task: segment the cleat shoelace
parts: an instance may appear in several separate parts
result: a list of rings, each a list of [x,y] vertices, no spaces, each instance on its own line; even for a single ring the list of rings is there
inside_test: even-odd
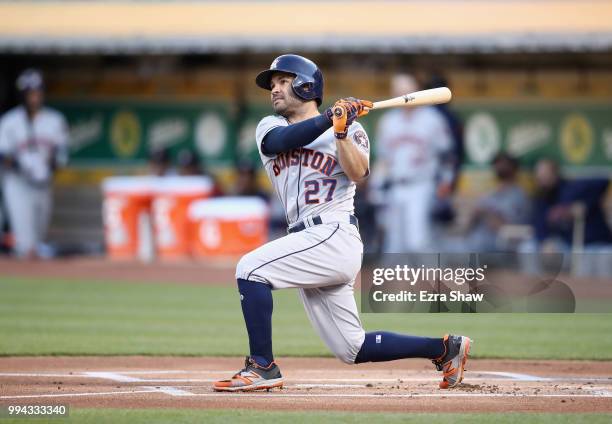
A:
[[[243,369],[236,373],[233,377],[233,378],[240,377],[247,377],[247,378],[256,376],[252,373],[254,372],[248,369],[251,364],[251,362],[248,357],[245,360],[245,365]]]
[[[443,371],[444,364],[440,361],[432,360],[432,362],[438,371]]]

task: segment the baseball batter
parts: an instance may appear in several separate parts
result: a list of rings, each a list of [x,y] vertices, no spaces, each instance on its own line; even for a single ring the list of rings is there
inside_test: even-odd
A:
[[[43,106],[44,84],[42,75],[38,70],[28,69],[21,73],[16,84],[22,98],[23,104],[8,111],[0,121],[0,164],[2,164],[2,183],[8,218],[15,239],[14,252],[18,257],[36,257],[37,248],[44,239],[47,229],[51,212],[51,187],[53,172],[57,166],[65,165],[67,158],[67,145],[68,135],[66,122],[63,116],[56,110]]]
[[[245,366],[230,379],[216,382],[213,387],[217,391],[243,391],[269,389],[283,386],[283,380],[272,350],[272,320],[273,300],[271,290],[296,287],[309,318],[317,333],[338,359],[349,364],[417,357],[429,358],[444,375],[441,388],[454,387],[461,382],[470,344],[469,337],[448,335],[443,338],[416,337],[381,331],[366,333],[362,327],[355,302],[353,285],[361,264],[363,248],[353,210],[355,182],[369,175],[369,140],[362,126],[354,120],[366,113],[372,103],[352,98],[342,99],[320,114],[317,108],[322,104],[323,74],[313,62],[300,56],[289,54],[276,58],[269,69],[262,72],[256,78],[257,86],[270,90],[272,104],[275,114],[261,119],[256,131],[256,140],[265,169],[285,210],[288,226],[288,235],[268,243],[244,256],[238,263],[236,273],[242,308],[249,338],[250,354],[246,359]]]

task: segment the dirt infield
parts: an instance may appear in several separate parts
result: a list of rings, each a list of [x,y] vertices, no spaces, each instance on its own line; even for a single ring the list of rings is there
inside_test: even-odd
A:
[[[234,284],[235,278],[235,267],[239,258],[226,258],[204,263],[191,261],[177,261],[169,263],[156,262],[147,264],[135,261],[112,261],[105,258],[94,258],[76,257],[65,259],[58,259],[47,261],[36,260],[32,261],[0,258],[0,275],[5,276],[36,279],[41,278],[50,278],[66,280],[88,280],[130,283],[162,283],[208,285]]]
[[[279,360],[285,379],[285,388],[268,392],[237,394],[214,393],[210,387],[212,381],[227,377],[241,366],[241,358],[116,357],[115,357],[0,357],[0,404],[19,403],[68,404],[73,407],[168,408],[251,408],[270,410],[342,410],[365,411],[444,412],[505,412],[514,411],[547,412],[612,412],[612,362],[470,360],[464,383],[460,388],[442,391],[436,388],[440,377],[426,361],[416,360],[349,366],[328,358],[293,358]]]

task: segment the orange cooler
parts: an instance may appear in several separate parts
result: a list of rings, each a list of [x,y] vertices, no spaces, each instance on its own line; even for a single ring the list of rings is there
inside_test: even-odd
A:
[[[105,234],[105,240],[108,256],[113,259],[139,259],[147,260],[152,259],[152,234],[150,222],[150,214],[153,189],[157,178],[145,176],[128,176],[124,177],[113,177],[107,178],[101,183],[104,196],[103,205],[103,218]]]
[[[164,259],[178,259],[185,258],[190,255],[188,217],[188,208],[193,201],[204,199],[211,196],[213,189],[213,182],[209,177],[201,176],[173,176],[161,178],[159,183],[155,190],[155,194],[152,206],[156,251],[159,258]]]
[[[195,202],[190,206],[189,215],[192,222],[191,239],[192,251],[195,257],[206,257],[244,254],[267,242],[269,226],[269,207],[265,201],[257,197],[225,197]]]

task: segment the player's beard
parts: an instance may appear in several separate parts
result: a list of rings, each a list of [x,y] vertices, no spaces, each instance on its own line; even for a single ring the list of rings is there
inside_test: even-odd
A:
[[[278,103],[273,103],[273,107],[275,114],[285,117],[288,117],[286,116],[287,108],[287,104],[284,102],[280,102],[277,104]]]
[[[294,114],[296,109],[300,106],[301,100],[295,96],[292,92],[286,94],[282,97],[282,101],[272,104],[275,114],[282,116],[288,119]]]

